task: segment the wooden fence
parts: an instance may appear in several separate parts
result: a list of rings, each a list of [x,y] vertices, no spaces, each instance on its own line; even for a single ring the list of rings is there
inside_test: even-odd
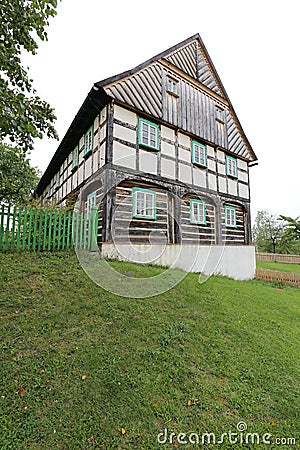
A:
[[[256,253],[256,261],[274,262],[289,263],[296,264],[300,264],[300,255],[279,254],[261,253]]]
[[[73,244],[72,239],[72,212],[55,209],[45,209],[10,206],[2,206],[0,214],[0,250],[4,251],[23,250],[36,250],[40,251],[70,248]]]
[[[288,284],[295,286],[300,286],[300,279],[299,274],[291,272],[282,272],[273,270],[261,269],[256,269],[256,278],[261,280],[277,282],[280,282]]]
[[[26,250],[43,251],[62,250],[73,247],[80,249],[97,250],[97,233],[98,213],[97,208],[93,207],[90,213],[67,211],[63,209],[52,209],[32,208],[12,206],[2,206],[0,210],[0,251],[12,251],[17,250],[22,251]]]

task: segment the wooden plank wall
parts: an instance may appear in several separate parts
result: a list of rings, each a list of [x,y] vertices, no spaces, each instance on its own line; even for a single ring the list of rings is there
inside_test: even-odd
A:
[[[113,235],[115,241],[120,242],[154,243],[161,244],[167,243],[169,231],[168,226],[168,199],[167,192],[156,187],[154,188],[148,185],[140,184],[123,183],[116,188],[116,205]],[[156,220],[152,220],[136,219],[132,217],[132,187],[140,187],[155,190],[156,194]]]
[[[195,244],[210,245],[216,243],[215,216],[215,209],[214,205],[209,203],[206,200],[206,225],[202,225],[192,224],[190,220],[190,199],[196,197],[189,196],[185,196],[185,198],[181,200],[181,228],[182,244]]]
[[[246,237],[245,235],[244,216],[244,212],[243,207],[232,202],[225,202],[221,211],[222,234],[222,238],[223,242],[227,245],[234,245],[241,244],[241,245],[246,243],[245,241]],[[225,227],[225,210],[224,206],[232,206],[236,208],[236,227]]]

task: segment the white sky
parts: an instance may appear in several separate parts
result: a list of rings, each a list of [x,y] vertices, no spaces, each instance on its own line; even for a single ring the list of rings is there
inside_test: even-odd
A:
[[[266,209],[275,214],[282,214],[294,217],[300,215],[299,147],[300,117],[299,113],[300,103],[299,85],[300,76],[299,53],[300,34],[298,1],[256,0],[193,0],[173,1],[165,0],[138,1],[62,0],[58,7],[58,13],[48,28],[48,42],[40,44],[38,54],[24,58],[24,64],[30,66],[30,73],[39,95],[50,103],[57,115],[56,128],[61,140],[93,84],[93,83],[131,68],[198,32],[201,36],[238,116],[242,126],[259,160],[259,165],[251,169],[252,216],[260,209]],[[36,140],[35,150],[31,153],[32,163],[44,172],[58,145],[56,140]]]

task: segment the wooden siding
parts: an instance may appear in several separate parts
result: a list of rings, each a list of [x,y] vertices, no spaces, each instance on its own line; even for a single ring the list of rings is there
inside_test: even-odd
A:
[[[168,227],[168,197],[167,192],[162,189],[152,187],[148,185],[138,183],[134,184],[130,183],[123,183],[116,188],[116,208],[114,213],[113,236],[115,242],[133,242],[149,244],[152,243],[156,243],[163,244],[168,242],[168,236],[169,232]],[[137,219],[132,217],[132,202],[133,204],[132,191],[132,187],[138,187],[150,189],[156,191],[156,220]]]
[[[116,82],[105,88],[107,94],[120,101],[137,109],[155,117],[160,118],[162,117],[161,107],[162,101],[162,84],[161,80],[162,76],[162,70],[159,64],[154,64],[131,76]]]
[[[223,205],[221,212],[222,234],[222,239],[224,244],[229,245],[246,244],[245,222],[244,217],[245,213],[244,212],[244,208],[240,205],[233,202],[228,202],[226,201]],[[235,207],[236,211],[236,227],[230,227],[225,225],[225,206]]]
[[[189,195],[184,197],[181,201],[181,235],[183,244],[189,244],[210,245],[216,243],[215,216],[215,207],[207,198],[203,199],[206,204],[206,224],[202,225],[192,224],[190,218],[190,198],[197,199],[197,198],[202,199],[202,196],[197,196]]]
[[[164,58],[186,73],[193,78],[197,80],[213,91],[219,95],[223,96],[222,90],[210,66],[208,61],[203,52],[200,46],[198,41],[196,40],[185,46],[181,48],[167,56]]]
[[[227,101],[220,96],[221,92],[217,84],[217,80],[203,54],[199,56],[200,48],[198,43],[194,42],[163,59],[173,63],[167,67],[163,62],[157,61],[129,76],[117,80],[103,87],[107,94],[120,102],[157,119],[161,120],[192,134],[198,139],[202,139],[242,157],[249,160],[253,159],[246,141],[243,137],[242,133],[234,114],[230,109]],[[168,75],[178,81],[178,90],[177,95],[170,94],[167,90],[167,79]],[[216,110],[219,106],[224,112],[224,124],[216,119]],[[187,77],[181,72],[176,72],[176,67],[171,68],[173,64],[184,71],[193,79]]]

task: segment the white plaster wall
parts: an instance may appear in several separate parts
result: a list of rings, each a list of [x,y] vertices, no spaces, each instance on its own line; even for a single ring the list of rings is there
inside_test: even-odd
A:
[[[237,196],[237,180],[228,179],[228,192],[230,195]]]
[[[216,175],[209,173],[208,176],[208,188],[212,190],[217,190],[217,183],[216,179],[217,181]]]
[[[173,142],[175,142],[175,131],[172,129],[165,126],[161,126],[161,137],[164,138],[171,140]]]
[[[168,159],[162,158],[161,159],[161,176],[174,179],[176,178],[175,173],[175,161],[172,161]]]
[[[192,182],[191,166],[186,165],[178,163],[179,169],[179,181],[186,182],[191,184]]]
[[[239,195],[244,198],[249,199],[249,187],[247,185],[239,184]]]
[[[226,183],[226,179],[222,177],[219,177],[218,181],[219,183],[219,190],[220,192],[224,192],[224,194],[227,190]]]
[[[181,133],[178,134],[178,139],[179,145],[182,145],[189,148],[191,147],[191,141],[189,137]]]
[[[148,173],[157,174],[157,153],[155,152],[150,152],[140,149],[139,152],[139,169],[144,172]]]
[[[121,139],[125,141],[135,144],[136,140],[136,131],[117,124],[114,124],[114,137]]]
[[[191,152],[186,150],[179,147],[178,151],[179,159],[180,160],[186,161],[187,162],[191,162]]]
[[[225,163],[225,153],[223,151],[219,150],[217,150],[217,157],[220,161],[224,161]]]
[[[193,182],[195,186],[198,186],[206,188],[206,173],[205,169],[201,169],[199,168],[194,166],[193,169]]]
[[[113,152],[113,162],[114,164],[134,169],[136,169],[136,152],[135,148],[132,148],[115,141],[114,143]]]
[[[148,263],[166,266],[179,269],[188,272],[197,272],[209,276],[214,274],[218,274],[240,280],[254,279],[256,262],[255,259],[255,246],[219,246],[215,245],[211,246],[183,245],[152,245],[142,244],[104,243],[102,247],[103,256],[114,259],[124,260],[140,263]]]
[[[122,106],[116,105],[114,107],[114,117],[126,123],[128,123],[135,126],[137,123],[137,115],[133,112],[121,107]]]
[[[166,141],[161,141],[161,153],[175,158],[175,146],[170,144],[171,143],[164,142]]]

